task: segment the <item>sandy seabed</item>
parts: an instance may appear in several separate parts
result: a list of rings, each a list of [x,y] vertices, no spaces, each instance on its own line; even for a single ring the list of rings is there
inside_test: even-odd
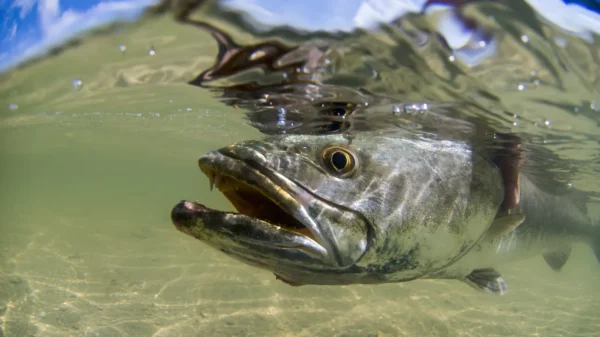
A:
[[[587,247],[578,247],[561,273],[552,272],[541,257],[508,266],[502,270],[510,288],[508,296],[498,297],[478,292],[458,281],[421,280],[401,284],[291,287],[276,280],[270,273],[244,265],[174,230],[168,223],[143,231],[130,225],[115,223],[109,227],[81,219],[56,219],[35,231],[18,230],[2,238],[2,266],[8,271],[0,281],[0,316],[3,337],[35,336],[137,336],[353,336],[600,336],[600,267]]]

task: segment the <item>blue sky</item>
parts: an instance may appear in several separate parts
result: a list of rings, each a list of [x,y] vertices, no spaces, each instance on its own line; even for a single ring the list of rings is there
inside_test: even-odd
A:
[[[37,55],[47,49],[62,42],[80,32],[113,20],[131,20],[139,16],[144,8],[157,0],[112,0],[108,1],[70,0],[0,0],[0,15],[2,19],[0,26],[0,72],[20,61]]]
[[[132,20],[138,17],[145,8],[159,0],[0,0],[0,72],[41,53],[51,47],[59,44],[83,31],[114,20]],[[370,28],[381,22],[388,22],[408,12],[420,12],[427,0],[307,0],[297,1],[275,0],[221,0],[227,6],[246,11],[257,20],[265,24],[276,25],[289,25],[308,30],[324,29],[329,30],[350,30],[356,27]],[[600,33],[600,15],[574,3],[579,3],[589,8],[598,9],[600,0],[525,0],[543,16],[565,30],[590,38],[591,32]],[[468,38],[460,27],[450,27],[460,24],[455,19],[443,27],[447,31],[442,33],[448,40],[463,41]]]

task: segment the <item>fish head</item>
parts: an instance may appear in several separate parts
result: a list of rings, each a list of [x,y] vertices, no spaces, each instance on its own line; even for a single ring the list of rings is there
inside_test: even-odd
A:
[[[431,142],[373,133],[366,133],[350,137],[339,135],[274,135],[261,141],[245,141],[208,153],[199,159],[200,168],[232,204],[238,212],[225,212],[211,209],[197,202],[183,201],[172,210],[172,219],[177,229],[249,264],[269,270],[286,282],[292,284],[337,284],[389,282],[415,278],[437,271],[466,253],[477,241],[489,226],[502,199],[502,190],[493,166],[474,156],[467,146],[451,142]]]

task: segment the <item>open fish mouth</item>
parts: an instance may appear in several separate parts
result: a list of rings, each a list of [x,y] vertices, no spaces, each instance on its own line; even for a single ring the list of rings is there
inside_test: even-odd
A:
[[[227,198],[238,212],[247,216],[261,220],[268,224],[315,239],[308,228],[292,215],[293,210],[287,210],[290,208],[295,208],[294,201],[286,203],[284,207],[280,206],[272,199],[284,199],[288,200],[292,197],[283,190],[277,190],[278,194],[270,197],[255,186],[249,184],[233,177],[221,174],[206,168],[206,173],[210,180],[211,190],[215,187]]]
[[[209,153],[198,160],[200,168],[210,181],[211,191],[215,186],[231,203],[238,212],[228,212],[211,209],[199,203],[188,201],[182,201],[175,206],[171,213],[172,222],[178,230],[201,240],[225,252],[255,263],[276,258],[297,262],[317,259],[328,264],[332,258],[323,244],[323,240],[314,221],[308,214],[305,207],[311,199],[310,194],[284,177],[267,169],[255,160],[240,157],[235,153],[224,150]]]

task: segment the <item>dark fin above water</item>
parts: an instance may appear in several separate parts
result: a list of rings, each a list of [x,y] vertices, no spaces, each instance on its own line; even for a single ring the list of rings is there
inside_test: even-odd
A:
[[[572,247],[570,245],[558,250],[546,252],[542,254],[544,259],[547,263],[553,270],[557,272],[561,270],[561,269],[567,261],[572,251]]]
[[[497,295],[505,295],[507,292],[507,287],[506,283],[499,272],[494,269],[490,268],[480,269],[473,270],[470,274],[465,277],[464,281],[471,286],[478,290],[485,291]]]
[[[503,215],[497,216],[486,233],[490,238],[499,237],[510,232],[519,226],[525,219],[525,215],[521,213],[517,213],[515,214]]]

